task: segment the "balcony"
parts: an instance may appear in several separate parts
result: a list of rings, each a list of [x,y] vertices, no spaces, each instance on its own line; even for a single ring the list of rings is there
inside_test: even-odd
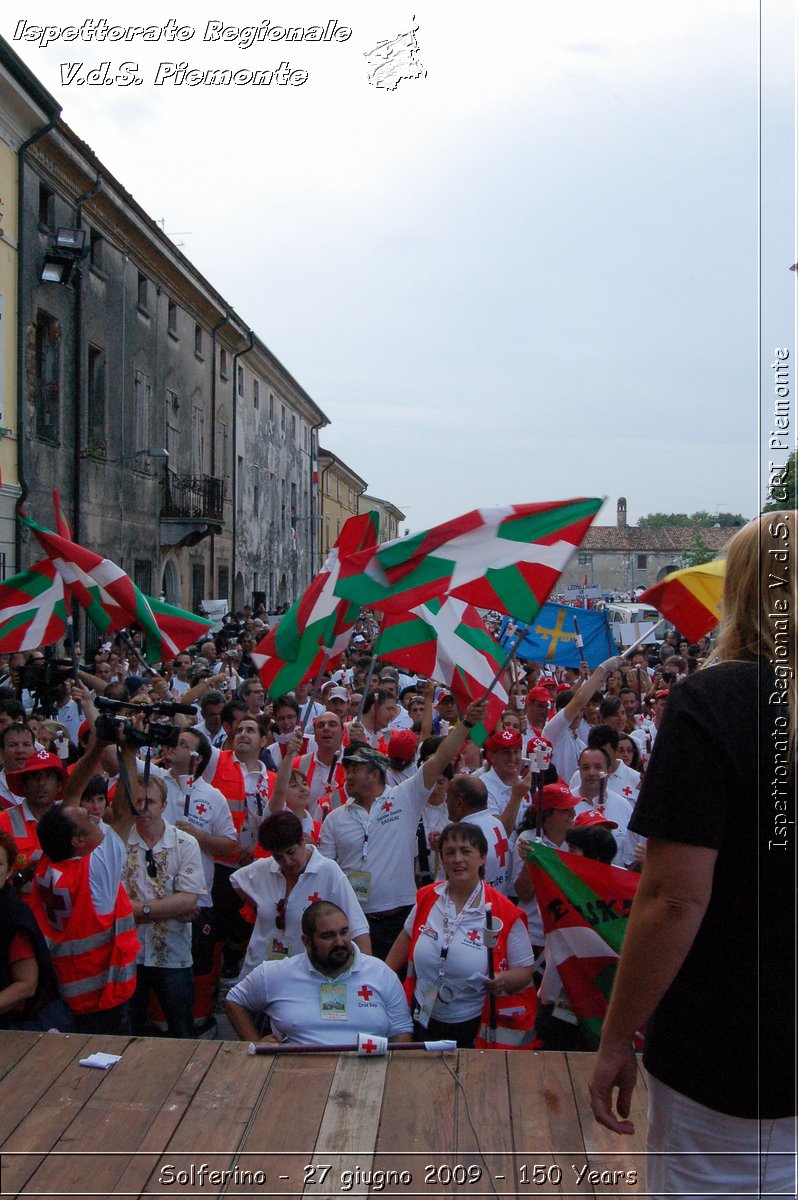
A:
[[[224,513],[224,480],[204,475],[196,476],[180,476],[169,474],[163,485],[164,494],[160,517],[161,545],[188,546],[194,545],[208,535],[222,533]]]

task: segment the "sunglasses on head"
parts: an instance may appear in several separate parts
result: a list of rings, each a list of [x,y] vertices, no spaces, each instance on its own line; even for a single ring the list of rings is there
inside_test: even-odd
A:
[[[145,849],[146,872],[149,877],[153,879],[157,878],[158,870],[154,856],[152,849]]]

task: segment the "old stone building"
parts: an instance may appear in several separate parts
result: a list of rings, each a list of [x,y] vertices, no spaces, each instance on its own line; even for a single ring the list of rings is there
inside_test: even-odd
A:
[[[319,448],[319,485],[320,503],[319,566],[323,563],[337,539],[345,522],[349,517],[368,510],[368,506],[360,502],[368,485],[360,476],[341,459],[330,451]]]
[[[652,586],[667,574],[686,565],[685,557],[694,547],[696,538],[700,538],[714,555],[719,555],[735,532],[734,528],[709,528],[698,526],[635,527],[627,525],[627,501],[621,496],[617,502],[615,526],[591,526],[577,554],[563,576],[561,588],[582,585],[586,577],[589,585],[598,587],[604,592],[625,593]]]

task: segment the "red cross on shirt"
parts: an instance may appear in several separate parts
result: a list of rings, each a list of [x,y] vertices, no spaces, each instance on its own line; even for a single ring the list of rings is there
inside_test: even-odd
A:
[[[383,806],[383,808],[386,812],[392,810],[390,809],[394,806],[393,805],[391,801],[386,801]]]
[[[322,897],[315,890],[314,893],[308,896],[308,900],[309,904],[315,903],[321,901]]]
[[[502,833],[500,829],[496,828],[495,833],[494,850],[501,866],[504,867],[507,852],[509,848],[509,843]]]
[[[369,1039],[361,1044],[361,1048],[365,1053],[370,1054],[378,1049],[378,1045]]]
[[[467,935],[468,939],[473,943],[475,943],[479,940],[480,936],[478,930],[470,930]]]
[[[632,787],[627,786],[622,789],[623,795],[630,798],[633,793]]]
[[[365,983],[357,993],[357,994],[362,997],[364,1001],[368,1002],[373,994],[373,989],[370,989]]]
[[[207,810],[207,806],[202,803],[198,803],[196,807],[196,814],[200,815],[204,814]]]

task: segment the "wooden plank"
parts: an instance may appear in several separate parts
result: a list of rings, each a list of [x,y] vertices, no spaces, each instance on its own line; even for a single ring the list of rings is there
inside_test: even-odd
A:
[[[635,1126],[635,1135],[617,1135],[598,1123],[592,1115],[588,1086],[596,1055],[588,1053],[567,1053],[567,1061],[573,1084],[573,1092],[582,1128],[584,1142],[592,1171],[598,1172],[599,1178],[592,1183],[596,1195],[607,1195],[642,1189],[645,1172],[645,1156],[647,1117],[647,1090],[638,1083],[633,1093],[630,1117]]]
[[[267,1177],[263,1185],[239,1181],[235,1187],[240,1193],[264,1196],[301,1196],[305,1180],[310,1173],[305,1168],[313,1162],[312,1149],[317,1140],[339,1058],[336,1053],[259,1060],[264,1084],[258,1107],[244,1136],[236,1162],[242,1172],[261,1170]]]
[[[368,1196],[369,1185],[360,1181],[374,1169],[373,1151],[376,1145],[382,1101],[388,1065],[387,1057],[375,1059],[360,1058],[353,1054],[342,1054],[339,1059],[311,1160],[313,1164],[329,1165],[329,1172],[323,1175],[320,1170],[307,1182],[302,1194],[329,1200],[340,1193],[341,1184],[345,1182],[347,1195]]]
[[[517,1188],[519,1196],[541,1197],[562,1194],[592,1195],[592,1189],[584,1180],[578,1183],[578,1172],[588,1166],[578,1108],[574,1097],[572,1081],[564,1053],[550,1052],[508,1052],[508,1069]]]
[[[44,1035],[40,1033],[19,1031],[0,1031],[0,1081],[15,1066]]]
[[[19,1035],[21,1039],[17,1046],[21,1049],[25,1043],[29,1048],[5,1074],[2,1081],[3,1102],[0,1112],[0,1143],[5,1142],[19,1123],[24,1119],[71,1061],[77,1057],[83,1057],[87,1037],[83,1035],[41,1035],[28,1033]]]
[[[191,1057],[195,1042],[186,1040],[141,1038],[129,1043],[118,1063],[102,1074],[101,1083],[55,1145],[48,1158],[29,1180],[28,1188],[44,1194],[62,1191],[72,1196],[87,1193],[114,1193],[122,1178],[130,1150],[134,1150],[151,1127],[173,1085]],[[96,1037],[89,1040],[88,1053],[105,1045],[108,1039]]]
[[[456,1128],[453,1159],[454,1181],[461,1193],[470,1194],[495,1192],[502,1197],[516,1198],[515,1167],[512,1152],[514,1148],[513,1139],[508,1071],[509,1052],[500,1050],[469,1050],[460,1052],[457,1075],[460,1083],[455,1095]]]
[[[436,1053],[426,1054],[397,1054],[390,1057],[383,1097],[381,1119],[376,1148],[375,1169],[394,1172],[410,1172],[412,1184],[387,1184],[379,1194],[385,1196],[429,1195],[438,1198],[452,1195],[452,1187],[445,1185],[435,1185],[430,1177],[441,1165],[452,1165],[455,1133],[454,1104],[456,1084],[447,1068],[457,1071],[458,1053]]]
[[[13,1194],[20,1190],[37,1170],[48,1154],[81,1112],[84,1106],[106,1078],[106,1072],[80,1066],[78,1059],[95,1050],[123,1054],[129,1042],[127,1038],[104,1036],[85,1038],[81,1035],[67,1035],[74,1047],[73,1058],[5,1141],[2,1171],[3,1189]],[[10,1155],[11,1150],[25,1155],[18,1158]]]
[[[182,1119],[152,1169],[143,1191],[172,1196],[189,1194],[216,1195],[224,1190],[243,1191],[223,1173],[232,1170],[254,1109],[264,1088],[266,1076],[263,1058],[248,1055],[246,1045],[241,1042],[222,1042],[208,1069],[190,1100]],[[221,1173],[223,1181],[216,1190],[207,1181],[207,1172]],[[169,1163],[176,1173],[173,1180],[165,1178],[164,1167]],[[197,1173],[204,1164],[206,1171],[206,1182],[199,1186]]]
[[[154,1120],[136,1148],[138,1152],[130,1155],[124,1167],[124,1191],[134,1196],[144,1190],[153,1168],[183,1117],[186,1110],[220,1047],[220,1042],[203,1041],[180,1043],[191,1047],[191,1056],[173,1084]]]

